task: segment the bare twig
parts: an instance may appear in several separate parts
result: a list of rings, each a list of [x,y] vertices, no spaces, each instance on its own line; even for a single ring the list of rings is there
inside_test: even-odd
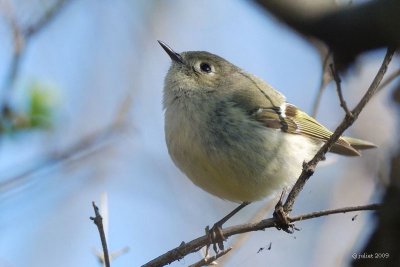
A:
[[[394,80],[399,77],[400,77],[400,69],[399,69],[394,72],[388,75],[385,80],[383,80],[378,89],[378,91],[379,91],[385,87],[389,84]]]
[[[291,223],[292,222],[300,221],[309,219],[316,218],[332,214],[351,212],[365,210],[377,210],[379,209],[381,205],[379,204],[369,204],[371,205],[360,206],[341,208],[337,209],[320,211],[307,214],[308,215],[302,215],[288,218]]]
[[[94,201],[92,203],[94,209],[95,215],[95,217],[90,217],[91,220],[93,220],[94,224],[97,226],[99,233],[103,249],[104,258],[104,262],[106,267],[110,267],[110,263],[108,251],[105,234],[101,216],[99,212],[99,210]]]
[[[332,76],[336,84],[336,87],[340,103],[340,105],[344,110],[347,116],[351,117],[353,116],[350,110],[349,110],[345,100],[344,99],[344,98],[341,86],[341,80],[338,73],[337,72],[335,67],[333,63],[329,65]]]
[[[332,79],[331,73],[326,70],[328,70],[329,62],[331,62],[331,59],[332,55],[330,50],[327,50],[322,62],[322,69],[320,85],[316,96],[313,105],[311,115],[315,118],[318,112],[321,100],[326,87]]]
[[[312,107],[311,116],[314,118],[316,118],[320,105],[322,98],[324,92],[327,85],[328,84],[323,83],[322,79],[316,96],[315,97],[314,102]]]
[[[215,255],[210,257],[204,258],[201,260],[189,266],[190,267],[198,267],[207,266],[215,261],[228,253],[232,250],[232,247],[230,247],[220,252]]]
[[[4,192],[24,183],[30,175],[34,174],[44,169],[49,169],[60,165],[67,162],[71,159],[81,158],[88,155],[91,155],[106,144],[114,137],[130,126],[127,119],[132,104],[133,93],[134,91],[130,87],[126,94],[122,97],[121,102],[112,122],[102,129],[97,130],[90,134],[82,137],[67,147],[61,150],[51,151],[38,160],[26,170],[24,170],[18,174],[3,179],[0,183],[0,193]],[[31,26],[24,32],[30,37],[32,37],[40,32],[44,27],[50,23],[54,16],[59,13],[68,0],[59,0],[39,21]],[[3,104],[7,105],[5,101],[2,103],[0,99],[0,111]],[[16,76],[12,79],[12,80],[16,80]]]
[[[304,164],[302,173],[290,193],[283,207],[285,212],[290,212],[293,206],[295,200],[309,178],[313,173],[318,162],[323,159],[325,154],[329,151],[331,147],[339,138],[346,129],[351,126],[358,117],[361,111],[376,92],[394,53],[395,49],[389,47],[382,64],[378,72],[369,88],[363,97],[357,105],[352,111],[353,116],[346,115],[342,122],[337,128],[330,138],[319,151],[310,162]],[[184,256],[197,251],[203,247],[210,244],[209,236],[205,235],[187,243],[183,243],[178,247],[169,251],[144,265],[144,267],[155,266],[162,266],[183,258]],[[279,222],[274,218],[269,218],[256,223],[247,224],[230,227],[223,230],[223,236],[227,238],[232,235],[261,230],[268,228],[275,227]],[[290,222],[304,220],[328,215],[353,211],[366,210],[372,210],[377,209],[380,205],[374,204],[372,205],[362,206],[315,212],[286,219]]]
[[[8,93],[14,85],[15,79],[19,70],[21,59],[21,54],[25,48],[25,39],[15,16],[15,13],[12,5],[8,2],[1,2],[2,14],[8,21],[12,34],[13,48],[13,54],[5,76],[5,80],[4,81],[1,89],[6,93]],[[10,95],[4,94],[2,101],[2,105],[0,105],[1,109],[6,109],[5,104],[9,96]]]
[[[386,191],[383,195],[383,202],[379,212],[376,217],[375,229],[362,249],[361,249],[360,254],[374,255],[375,251],[383,251],[386,253],[387,257],[384,262],[384,266],[399,266],[400,260],[400,248],[398,241],[400,238],[400,234],[398,226],[400,225],[400,214],[398,211],[398,206],[400,202],[400,149],[398,146],[397,150],[389,161],[390,163],[389,178],[389,183],[386,187]],[[375,267],[379,266],[380,260],[376,261],[372,261],[369,259],[354,258],[350,266],[355,267]],[[397,87],[393,95],[393,100],[396,104],[397,108],[400,108],[400,98],[398,98],[400,91],[400,87]],[[398,143],[400,143],[399,134],[396,137]]]
[[[24,28],[23,33],[26,39],[32,37],[36,34],[38,33],[50,23],[60,12],[68,0],[58,0],[51,8],[47,9],[43,16],[42,16],[34,23],[30,25],[25,29]]]
[[[182,242],[181,245],[150,261],[141,267],[149,267],[164,266],[182,258],[189,254],[197,251],[205,246],[210,245],[210,240],[207,234],[193,240],[187,243]],[[226,228],[222,230],[224,237],[228,238],[228,237],[239,234],[255,231],[265,230],[267,228],[275,228],[277,221],[275,218],[268,218],[255,223],[243,224]],[[325,210],[287,218],[291,222],[302,221],[314,218],[335,214],[366,210],[376,210],[380,208],[380,204],[371,204],[371,205],[348,207],[330,210]]]
[[[17,175],[6,178],[0,183],[0,193],[3,193],[21,184],[31,175],[35,173],[44,169],[58,166],[62,163],[66,162],[71,159],[75,158],[77,156],[81,158],[96,151],[101,147],[116,134],[121,130],[121,125],[112,124],[104,129],[97,131],[89,135],[83,137],[76,142],[71,145],[67,148],[61,151],[54,151],[44,156],[42,160],[38,160],[37,163],[26,170]]]
[[[277,197],[272,199],[266,203],[266,204],[259,208],[259,209],[255,214],[248,222],[251,223],[259,221],[266,217],[266,215],[275,205],[278,199],[278,195]],[[230,243],[231,247],[236,249],[240,247],[247,241],[250,236],[250,233],[248,233],[237,236],[234,241]],[[219,260],[218,262],[222,267],[233,254],[228,254]]]
[[[347,112],[343,120],[329,139],[321,148],[313,158],[312,160],[307,163],[303,164],[303,171],[290,192],[283,207],[285,212],[290,212],[297,197],[303,188],[307,180],[312,176],[317,165],[325,156],[326,153],[330,150],[334,143],[338,140],[345,130],[351,126],[358,117],[360,113],[365,106],[378,90],[378,87],[383,77],[386,72],[388,66],[395,51],[395,48],[388,48],[385,57],[381,66],[378,72],[370,86],[367,91],[363,97],[357,105],[351,112],[352,116],[348,116]]]
[[[21,29],[16,19],[13,14],[8,14],[9,23],[13,33],[13,53],[7,72],[5,80],[1,89],[5,92],[0,102],[0,109],[7,109],[8,104],[7,102],[10,96],[10,93],[13,88],[18,75],[22,59],[26,50],[26,46],[31,38],[45,28],[56,16],[61,11],[63,6],[69,0],[59,0],[49,9],[45,13],[42,17],[37,20],[37,22],[31,25],[25,29]],[[12,9],[9,6],[8,9]]]

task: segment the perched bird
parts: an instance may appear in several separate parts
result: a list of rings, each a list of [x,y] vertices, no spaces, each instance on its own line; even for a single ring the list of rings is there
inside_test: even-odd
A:
[[[193,51],[177,53],[164,43],[159,41],[172,60],[172,64],[166,76],[164,90],[165,126],[165,136],[169,154],[178,168],[184,172],[193,183],[208,192],[220,198],[236,202],[251,202],[262,199],[293,185],[301,173],[303,162],[309,161],[333,133],[297,107],[287,102],[284,96],[267,83],[218,56],[207,52]],[[354,138],[342,137],[334,144],[331,152],[349,156],[360,156],[359,150],[376,147],[372,143]]]

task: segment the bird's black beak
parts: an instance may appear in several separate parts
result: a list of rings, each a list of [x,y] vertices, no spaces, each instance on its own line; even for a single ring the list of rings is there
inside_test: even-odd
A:
[[[182,56],[178,53],[176,52],[166,44],[163,42],[159,40],[158,41],[158,42],[167,53],[173,61],[174,61],[178,63],[184,64],[184,62]]]

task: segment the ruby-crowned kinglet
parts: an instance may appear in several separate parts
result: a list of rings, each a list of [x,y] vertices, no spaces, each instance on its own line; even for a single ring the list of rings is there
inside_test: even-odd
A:
[[[166,43],[158,42],[172,59],[172,64],[165,79],[164,94],[165,122],[165,136],[169,153],[175,164],[190,178],[192,182],[206,191],[221,198],[237,202],[253,202],[280,191],[285,187],[291,187],[302,172],[302,164],[312,158],[327,139],[331,136],[332,132],[301,110],[286,101],[284,96],[262,80],[242,70],[219,56],[204,51],[195,51],[176,53]],[[332,148],[331,152],[349,156],[360,156],[358,150],[376,147],[372,143],[348,137],[341,137]]]

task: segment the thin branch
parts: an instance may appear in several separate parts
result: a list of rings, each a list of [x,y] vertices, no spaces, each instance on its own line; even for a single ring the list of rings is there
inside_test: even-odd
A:
[[[198,267],[207,266],[209,265],[215,261],[228,253],[232,250],[232,247],[230,247],[225,250],[222,251],[215,255],[210,257],[204,258],[201,260],[189,266],[190,267]]]
[[[153,267],[166,265],[181,259],[188,254],[198,251],[203,247],[211,244],[208,235],[204,235],[193,240],[187,243],[183,242],[181,245],[173,249],[143,265],[142,267]],[[229,227],[222,230],[224,237],[228,238],[228,237],[239,234],[255,231],[265,230],[267,228],[271,228],[276,227],[277,221],[275,218],[268,218],[255,223],[250,223]],[[290,222],[302,221],[314,218],[335,214],[366,210],[378,210],[381,206],[378,204],[372,204],[363,206],[347,207],[336,209],[319,211],[292,217],[288,217]]]
[[[266,217],[267,213],[272,210],[278,199],[278,195],[276,197],[267,202],[266,204],[262,206],[248,222],[250,223],[259,221]],[[236,249],[240,247],[249,239],[251,233],[248,233],[237,236],[234,241],[230,243],[230,246]],[[224,266],[224,265],[230,257],[230,256],[234,254],[230,254],[225,256],[217,262],[222,266]]]
[[[383,80],[378,89],[378,91],[379,91],[385,87],[389,84],[394,80],[399,77],[400,77],[400,69],[397,70],[389,75],[387,77],[385,80]]]
[[[47,168],[56,167],[61,164],[77,157],[80,158],[97,151],[109,140],[122,130],[122,125],[113,124],[105,128],[83,137],[62,151],[55,151],[51,152],[42,158],[42,160],[38,160],[36,164],[16,175],[4,179],[0,183],[0,193],[3,193],[21,184],[23,184],[29,176],[42,170]]]
[[[99,212],[99,210],[94,201],[92,203],[94,209],[95,215],[95,217],[90,217],[91,220],[93,220],[94,224],[97,226],[99,233],[103,249],[104,261],[106,267],[110,267],[110,263],[108,250],[106,240],[104,229],[102,221],[102,218]]]
[[[309,219],[316,218],[332,214],[344,213],[349,212],[359,211],[366,210],[377,210],[382,206],[379,204],[372,204],[363,206],[348,207],[330,210],[326,210],[310,213],[309,214],[292,217],[289,218],[289,221],[292,222],[300,221]]]
[[[11,89],[14,85],[15,80],[19,70],[21,59],[21,55],[25,48],[25,39],[15,16],[15,13],[12,5],[8,2],[2,2],[1,5],[3,15],[7,20],[11,30],[12,34],[12,42],[13,48],[12,55],[10,63],[6,72],[5,79],[1,88],[5,92],[1,102],[3,103],[0,106],[3,110],[7,108],[5,104],[9,96],[8,94]]]
[[[373,254],[378,251],[383,251],[388,257],[381,260],[365,260],[355,257],[349,266],[356,267],[377,267],[380,263],[385,263],[380,266],[399,266],[400,260],[400,247],[398,241],[400,237],[399,227],[400,223],[400,213],[398,212],[398,208],[400,201],[400,147],[397,147],[397,150],[389,161],[390,166],[388,172],[388,179],[389,183],[386,187],[385,192],[383,195],[382,206],[376,220],[374,229],[363,248],[360,249],[360,254]],[[400,87],[397,87],[393,96],[393,101],[396,105],[398,111],[400,107],[400,99],[395,97],[400,95]],[[396,136],[396,141],[400,143],[399,135]]]
[[[329,64],[327,63],[331,62],[331,59],[332,55],[330,50],[326,50],[328,51],[323,59],[322,66],[322,71],[320,85],[316,96],[313,105],[311,116],[315,118],[318,112],[321,100],[326,87],[332,79],[332,78],[331,74],[327,71]]]
[[[29,176],[45,169],[56,167],[67,162],[71,159],[81,158],[88,155],[91,155],[96,152],[111,140],[115,135],[119,134],[124,130],[129,127],[127,118],[133,102],[132,100],[134,91],[130,87],[126,94],[122,97],[121,102],[112,122],[107,126],[88,135],[82,137],[66,148],[59,151],[51,151],[44,156],[40,160],[35,160],[36,164],[32,165],[26,170],[24,170],[18,174],[3,179],[0,183],[0,193],[5,192],[10,189],[22,184],[26,181]],[[30,27],[30,29],[25,32],[31,37],[40,32],[45,26],[49,24],[54,17],[59,13],[68,0],[59,0],[39,21]],[[0,110],[6,103],[2,103],[0,99]]]
[[[313,173],[318,162],[323,159],[325,154],[329,151],[331,147],[339,138],[346,129],[351,126],[358,117],[361,111],[376,92],[394,53],[395,49],[389,48],[383,61],[382,65],[369,88],[363,97],[357,105],[352,111],[353,116],[346,115],[343,121],[329,139],[310,162],[304,164],[302,173],[290,193],[283,207],[286,212],[291,211],[295,200],[309,178]],[[151,261],[142,266],[144,267],[155,266],[163,266],[172,262],[180,259],[189,254],[197,251],[207,245],[211,245],[209,237],[206,235],[193,240],[188,243],[183,243],[178,247],[173,249]],[[256,223],[247,224],[230,227],[223,230],[223,235],[227,238],[232,235],[261,230],[268,228],[274,227],[280,222],[273,218],[269,218]],[[373,205],[351,207],[327,211],[323,211],[297,216],[292,218],[288,217],[288,221],[292,222],[324,216],[331,214],[343,213],[352,211],[367,210],[373,210],[378,208],[379,206],[375,204]]]
[[[320,105],[320,104],[322,100],[323,93],[325,92],[325,89],[328,84],[322,80],[321,81],[321,82],[316,96],[313,104],[311,115],[314,118],[316,118]]]
[[[50,23],[60,12],[68,0],[58,0],[52,7],[46,10],[45,14],[38,19],[35,23],[30,25],[24,30],[23,29],[23,33],[26,39],[33,37],[34,35],[38,33]]]
[[[341,80],[338,73],[337,72],[335,67],[333,63],[329,65],[332,76],[336,84],[336,87],[338,95],[340,101],[340,105],[344,110],[347,116],[351,117],[353,116],[350,110],[349,110],[345,100],[344,99],[344,98],[341,86]]]
[[[361,112],[365,106],[378,90],[380,82],[382,81],[383,77],[387,70],[389,64],[395,51],[395,48],[388,48],[385,57],[381,66],[378,72],[370,86],[367,91],[363,97],[357,105],[351,112],[352,116],[346,114],[342,122],[336,129],[329,139],[321,148],[313,158],[312,160],[307,163],[303,164],[303,171],[290,192],[283,207],[285,212],[290,212],[297,197],[302,190],[304,186],[308,179],[312,176],[317,165],[325,156],[326,153],[330,150],[334,143],[338,140],[345,130],[351,126],[358,117]]]
[[[21,29],[17,22],[16,18],[11,13],[9,16],[9,23],[12,30],[13,36],[13,53],[7,72],[6,77],[1,89],[5,92],[0,102],[0,109],[7,109],[10,93],[13,88],[18,76],[22,60],[26,50],[26,45],[33,36],[38,33],[46,27],[60,12],[67,1],[68,0],[59,0],[49,9],[45,13],[37,22],[30,26],[26,29]],[[7,8],[11,10],[11,6]]]

